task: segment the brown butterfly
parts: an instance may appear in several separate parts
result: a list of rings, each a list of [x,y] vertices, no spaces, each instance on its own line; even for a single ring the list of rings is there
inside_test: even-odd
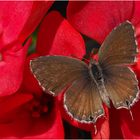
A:
[[[101,46],[98,53],[99,58],[98,62],[93,59],[90,59],[89,65],[78,59],[62,56],[43,56],[32,60],[30,65],[32,72],[45,92],[48,92],[56,97],[65,87],[68,87],[64,95],[64,106],[68,113],[75,119],[81,122],[86,123],[95,123],[98,118],[105,114],[103,108],[102,103],[106,104],[109,108],[110,104],[110,99],[116,109],[124,108],[129,109],[138,99],[138,94],[139,90],[138,86],[138,82],[135,73],[127,66],[134,64],[136,58],[137,50],[137,44],[135,40],[134,28],[130,22],[126,21],[115,28],[107,37]]]

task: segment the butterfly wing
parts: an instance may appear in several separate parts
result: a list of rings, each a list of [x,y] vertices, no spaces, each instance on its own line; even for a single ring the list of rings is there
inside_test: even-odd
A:
[[[139,88],[138,87],[138,82],[134,73],[132,70],[126,67],[121,67],[113,66],[115,67],[110,67],[110,69],[104,69],[104,81],[107,92],[109,95],[110,99],[111,99],[113,104],[115,108],[127,108],[129,109],[131,105],[132,105],[137,101]]]
[[[99,50],[99,60],[100,64],[104,66],[105,67],[109,67],[113,65],[113,66],[115,65],[134,64],[136,58],[137,50],[137,44],[135,38],[134,28],[132,24],[129,22],[124,22],[114,29],[107,37],[103,43],[100,49]]]
[[[77,59],[63,56],[42,56],[44,57],[39,57],[31,61],[31,65],[30,63],[31,69],[34,75],[43,89],[45,91],[51,93],[49,94],[57,95],[67,86],[72,83],[72,82],[78,78],[83,76],[84,74],[88,72],[88,70],[87,65],[83,62]]]
[[[104,79],[104,83],[109,96],[113,103],[116,108],[128,108],[135,102],[137,98],[137,94],[139,90],[138,87],[138,82],[136,78],[135,74],[127,65],[127,64],[132,65],[130,64],[134,64],[136,58],[137,50],[137,45],[135,39],[134,30],[132,25],[128,22],[124,22],[111,32],[102,45],[99,51],[99,63],[102,69]]]
[[[96,120],[103,115],[104,115],[104,109],[103,111],[102,101],[100,97],[99,92],[95,83],[91,79],[89,75],[86,75],[81,78],[77,79],[69,88],[66,92],[64,96],[64,104],[66,109],[72,117],[76,119],[78,121],[84,123],[96,123]]]

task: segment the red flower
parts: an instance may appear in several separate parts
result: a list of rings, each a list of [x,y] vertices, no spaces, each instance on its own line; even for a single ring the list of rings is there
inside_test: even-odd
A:
[[[4,96],[7,95],[12,94],[17,91],[21,83],[22,79],[24,63],[27,50],[28,50],[29,42],[23,47],[22,48],[22,44],[33,31],[37,26],[48,9],[51,6],[52,2],[0,2],[0,18],[1,16],[0,25],[0,53],[1,57],[0,68],[0,75],[1,77],[0,82],[1,86],[0,91],[0,96]]]
[[[1,79],[0,80],[1,87],[0,88],[0,95],[4,97],[0,97],[0,138],[64,138],[62,121],[60,113],[58,107],[58,103],[57,99],[52,98],[43,93],[36,81],[35,84],[35,78],[31,74],[29,70],[29,60],[35,56],[26,57],[27,50],[30,44],[30,40],[22,46],[23,43],[27,38],[34,30],[38,25],[50,6],[51,6],[53,2],[0,2],[0,12],[1,16],[0,25],[0,49],[1,53],[0,72]],[[24,82],[27,82],[30,87],[34,86],[33,82],[38,89],[36,92],[36,88],[29,89]]]
[[[85,55],[85,45],[80,32],[99,42],[101,44],[112,29],[120,23],[126,20],[130,20],[136,28],[136,32],[138,43],[140,43],[139,34],[139,25],[140,2],[69,2],[67,10],[67,14],[68,20],[64,19],[59,13],[54,11],[48,14],[43,21],[39,29],[37,40],[36,52],[26,58],[26,54],[30,41],[30,40],[22,46],[23,43],[38,25],[45,14],[53,2],[41,2],[0,2],[0,49],[1,53],[0,72],[1,79],[0,80],[1,85],[0,90],[0,95],[4,97],[0,97],[0,138],[64,138],[64,133],[61,115],[66,120],[76,127],[90,131],[93,138],[123,138],[140,138],[139,127],[139,101],[132,109],[134,121],[131,120],[127,110],[121,110],[117,111],[113,109],[109,112],[105,106],[106,118],[102,118],[97,121],[97,126],[98,132],[95,136],[93,124],[82,124],[76,121],[68,115],[63,106],[63,93],[59,97],[53,98],[43,92],[30,71],[29,66],[30,60],[41,55],[52,55],[56,54],[68,56],[74,56],[80,59]],[[140,78],[139,71],[139,61],[134,68],[136,72],[139,79]]]
[[[34,30],[36,28],[43,17],[48,10],[51,5],[52,5],[53,1],[51,2],[46,1],[38,2],[32,2],[34,1],[26,2],[22,1],[20,2],[14,1],[16,2],[0,2],[0,18],[1,16],[0,25],[0,32],[1,36],[0,41],[1,47],[10,43],[16,40],[21,40],[19,41],[24,42],[25,40]]]
[[[64,138],[64,133],[62,121],[60,113],[58,106],[58,102],[57,98],[55,98],[51,97],[42,91],[36,80],[33,76],[30,70],[29,65],[30,60],[40,55],[36,54],[38,53],[30,55],[26,60],[22,85],[16,94],[11,96],[14,100],[10,105],[10,101],[8,101],[8,107],[9,109],[9,106],[13,106],[13,102],[15,102],[14,106],[11,110],[11,112],[8,110],[7,112],[9,113],[2,113],[3,122],[7,121],[8,118],[5,119],[5,116],[10,116],[10,119],[13,118],[11,122],[7,123],[0,124],[1,130],[4,126],[4,128],[2,132],[4,131],[7,133],[0,133],[0,136],[6,138]],[[17,100],[15,97],[16,95],[19,96],[25,96],[25,95],[30,97],[30,100],[24,99],[22,98],[18,99],[21,104],[19,106]],[[5,105],[7,102],[7,98],[6,100]],[[9,115],[7,114],[12,113]],[[33,88],[28,88],[31,87]],[[13,130],[14,127],[14,132]]]
[[[120,23],[121,23],[127,20],[131,21],[135,27],[136,31],[136,35],[139,46],[140,46],[140,2],[131,2],[124,1],[120,2],[69,2],[67,10],[67,16],[70,23],[80,32],[96,40],[101,44],[104,40],[105,38],[112,29]],[[117,128],[121,129],[124,138],[140,138],[140,130],[139,119],[140,115],[139,110],[140,106],[140,102],[137,102],[132,108],[132,112],[134,117],[134,121],[132,121],[129,112],[126,110],[113,111],[116,112],[116,116],[119,112],[119,117],[120,117],[116,122],[116,118],[111,118],[110,121],[111,129],[115,129],[110,131],[114,133],[114,137],[113,135],[111,135],[113,139],[115,137],[116,136],[114,132],[118,132],[119,137],[118,135],[116,138],[122,138],[121,137],[121,132],[115,128]],[[139,64],[140,66],[139,57],[138,60],[137,64],[133,68],[135,71],[139,81],[140,75],[140,69]],[[115,115],[111,115],[111,117],[115,117]]]
[[[38,96],[37,98],[33,97],[33,94],[26,92],[17,92],[17,93],[8,97],[2,97],[4,98],[0,100],[0,107],[1,111],[0,116],[0,138],[63,138],[64,136],[63,131],[63,127],[61,119],[61,116],[58,108],[58,104],[56,99],[51,99],[47,96],[42,98]],[[45,104],[43,105],[43,99]],[[51,104],[51,108],[50,106],[50,102]],[[48,108],[46,107],[50,107],[50,108]],[[38,107],[43,107],[41,108]]]

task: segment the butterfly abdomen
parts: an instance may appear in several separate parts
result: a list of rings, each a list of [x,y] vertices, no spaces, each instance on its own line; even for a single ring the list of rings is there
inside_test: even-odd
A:
[[[101,81],[103,77],[102,78],[102,73],[98,65],[94,64],[93,64],[91,68],[92,73],[96,81],[99,82]]]
[[[100,96],[105,104],[109,107],[110,107],[110,102],[107,91],[104,84],[104,80],[101,68],[98,62],[92,61],[89,65],[89,72],[92,79],[96,84],[100,94]]]

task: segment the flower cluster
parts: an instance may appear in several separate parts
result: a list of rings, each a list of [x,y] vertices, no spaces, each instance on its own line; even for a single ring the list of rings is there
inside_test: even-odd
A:
[[[132,112],[134,118],[133,122],[129,113],[126,109],[117,110],[113,108],[109,109],[105,107],[106,116],[97,120],[97,133],[95,135],[94,124],[83,124],[76,121],[70,117],[64,109],[63,104],[63,94],[57,97],[53,97],[43,92],[30,70],[29,65],[30,60],[39,56],[50,55],[55,55],[74,56],[81,59],[86,53],[86,47],[82,34],[85,35],[101,44],[112,29],[124,21],[129,20],[134,26],[136,30],[136,35],[139,47],[140,45],[140,2],[125,1],[117,2],[76,2],[72,1],[68,2],[66,13],[66,19],[57,11],[49,10],[53,3],[53,1],[39,1],[37,2],[0,2],[0,78],[0,138],[62,138],[66,137],[66,132],[64,129],[63,120],[66,120],[72,127],[74,131],[76,128],[83,129],[90,132],[92,138],[140,138],[140,132],[139,118],[140,114],[139,110],[140,104],[139,100],[132,108]],[[36,47],[30,55],[28,51],[31,47],[31,34],[37,30]],[[140,80],[140,61],[138,57],[138,62],[132,67],[137,76],[138,80]]]

